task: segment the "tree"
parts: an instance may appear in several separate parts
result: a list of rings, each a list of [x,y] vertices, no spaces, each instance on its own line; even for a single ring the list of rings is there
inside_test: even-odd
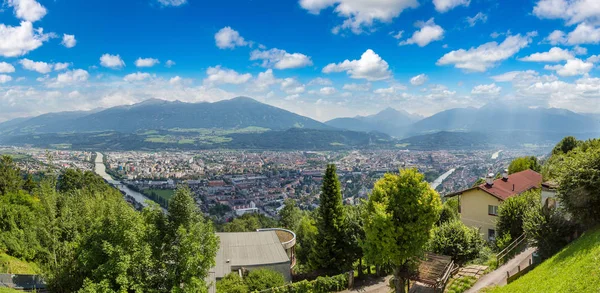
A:
[[[299,223],[297,230],[295,231],[297,239],[296,250],[297,261],[301,264],[308,264],[312,252],[311,248],[316,245],[316,236],[318,232],[316,226],[314,218],[308,214],[304,214]]]
[[[445,223],[454,221],[455,220],[459,220],[460,218],[458,211],[458,209],[459,203],[457,198],[451,198],[444,202],[440,215],[439,220],[438,219],[436,226],[440,226]]]
[[[285,280],[282,274],[278,272],[272,270],[266,269],[258,269],[250,271],[244,279],[244,283],[248,286],[249,291],[253,292],[265,290],[270,288],[279,287],[285,285]]]
[[[359,260],[358,269],[360,276],[363,272],[362,265],[363,250],[360,244],[364,241],[365,234],[363,224],[363,220],[361,216],[363,208],[362,203],[361,205],[351,206],[345,206],[346,222],[344,226],[345,230],[344,235],[345,233],[346,247],[346,257],[348,258],[348,262],[352,264],[357,260]]]
[[[541,207],[541,190],[537,189],[528,191],[520,195],[508,198],[499,208],[496,228],[497,226],[498,235],[503,236],[506,234],[510,234],[510,239],[516,239],[524,233],[523,225],[523,221],[525,214],[528,210]]]
[[[568,136],[564,138],[563,138],[555,147],[552,152],[553,155],[558,154],[566,154],[577,147],[579,145],[579,141],[574,137],[572,136]]]
[[[323,179],[320,200],[320,205],[317,211],[316,225],[318,232],[316,236],[316,244],[313,248],[312,257],[310,261],[313,268],[322,270],[326,272],[337,273],[345,269],[349,266],[345,251],[344,228],[345,220],[340,183],[337,176],[335,164],[328,165]]]
[[[559,209],[535,208],[527,211],[524,220],[524,228],[532,245],[537,248],[539,254],[542,259],[547,259],[559,251],[569,243],[570,238],[577,228],[577,226],[570,222],[566,217]]]
[[[395,292],[405,292],[406,280],[406,274],[409,268],[410,261],[420,254],[424,245],[428,241],[432,227],[439,218],[441,207],[440,196],[423,180],[424,176],[413,169],[401,171],[399,175],[386,173],[375,185],[372,193],[369,197],[363,218],[365,229],[365,241],[363,247],[366,258],[375,264],[392,266],[394,271]]]
[[[232,272],[224,277],[216,283],[216,288],[218,293],[245,293],[249,292],[248,286],[244,282],[244,280],[240,277],[238,272]]]
[[[428,248],[435,253],[451,256],[454,261],[460,264],[463,264],[478,257],[484,245],[484,241],[479,233],[476,229],[465,226],[460,220],[454,220],[452,221],[443,223],[442,225],[433,229],[432,236],[428,244]]]
[[[541,166],[535,156],[530,156],[528,157],[522,157],[514,159],[510,164],[508,168],[509,174],[513,174],[519,172],[529,169],[534,170],[532,171],[540,172],[541,170]]]
[[[284,207],[279,211],[280,221],[281,226],[287,229],[291,230],[295,230],[300,221],[301,217],[301,213],[300,209],[296,205],[295,200],[291,199],[286,199],[284,203]]]
[[[0,158],[0,196],[12,191],[15,192],[21,188],[23,181],[20,175],[20,170],[16,166],[11,157],[7,155],[2,155]]]
[[[250,232],[255,231],[262,228],[270,228],[277,227],[278,223],[273,219],[261,214],[252,213],[250,214],[245,214],[239,217],[224,225],[222,228],[224,232]]]
[[[598,180],[600,173],[600,145],[596,142],[587,142],[582,144],[582,148],[572,151],[567,155],[563,159],[559,164],[557,172],[557,180],[559,184],[558,195],[561,205],[580,223],[589,227],[600,223],[600,195],[597,190],[600,190],[600,180]]]

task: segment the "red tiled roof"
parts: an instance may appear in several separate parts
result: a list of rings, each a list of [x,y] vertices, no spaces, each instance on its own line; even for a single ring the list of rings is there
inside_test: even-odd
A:
[[[532,170],[528,169],[528,170],[523,171],[509,175],[508,180],[500,179],[495,180],[493,185],[491,187],[485,183],[478,186],[478,188],[502,200],[505,200],[515,195],[517,195],[534,188],[540,188],[542,181],[542,175]]]

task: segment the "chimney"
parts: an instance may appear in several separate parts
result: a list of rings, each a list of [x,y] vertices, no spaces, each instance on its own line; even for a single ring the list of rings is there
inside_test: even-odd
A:
[[[503,179],[504,181],[508,181],[508,169],[504,169],[503,174],[502,172]]]
[[[486,177],[486,184],[491,187],[492,186],[493,186],[494,179],[494,175],[493,173],[489,173]]]

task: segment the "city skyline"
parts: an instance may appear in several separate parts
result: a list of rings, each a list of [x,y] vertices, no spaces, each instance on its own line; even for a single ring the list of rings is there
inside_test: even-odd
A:
[[[600,7],[592,0],[567,1],[563,0],[516,1],[414,0],[387,0],[374,3],[360,0],[228,1],[209,3],[191,0],[159,0],[83,2],[19,0],[4,1],[0,15],[0,117],[0,122],[15,118],[68,110],[86,110],[140,102],[150,98],[190,102],[213,101],[245,96],[322,121],[337,117],[374,114],[387,106],[424,115],[455,107],[478,106],[499,100],[535,107],[557,107],[585,113],[600,113],[600,80],[597,76],[598,46],[600,39]]]

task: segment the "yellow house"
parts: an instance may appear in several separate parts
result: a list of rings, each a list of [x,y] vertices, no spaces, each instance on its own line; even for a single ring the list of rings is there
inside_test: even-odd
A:
[[[459,209],[460,217],[463,223],[468,226],[478,228],[481,234],[490,241],[495,240],[496,234],[496,221],[498,213],[498,207],[507,199],[532,189],[540,188],[542,181],[542,175],[532,170],[527,170],[509,175],[506,169],[502,178],[494,180],[494,174],[489,174],[486,178],[486,182],[480,185],[461,191],[446,195],[446,197],[452,197],[457,196],[459,201]]]

